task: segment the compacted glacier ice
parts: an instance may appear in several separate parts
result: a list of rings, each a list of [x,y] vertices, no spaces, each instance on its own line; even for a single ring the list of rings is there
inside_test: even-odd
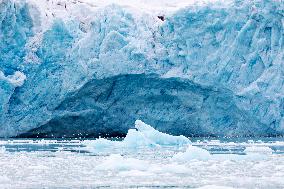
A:
[[[1,0],[0,5],[0,137],[21,136],[57,137],[90,136],[124,136],[135,120],[140,119],[156,127],[160,131],[177,135],[194,136],[267,136],[283,134],[284,122],[284,32],[283,28],[284,18],[284,5],[282,0],[255,0],[207,1],[203,3],[190,1],[181,1],[177,4],[172,0],[166,4],[162,1],[154,0],[151,7],[150,1],[142,1],[136,6],[125,1],[70,1],[54,0],[48,1],[23,0]],[[160,14],[165,16],[165,22],[159,19]]]

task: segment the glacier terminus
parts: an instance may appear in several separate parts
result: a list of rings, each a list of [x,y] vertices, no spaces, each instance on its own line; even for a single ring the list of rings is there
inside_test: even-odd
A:
[[[176,135],[195,136],[274,136],[283,135],[284,131],[284,5],[283,0],[184,1],[169,0],[169,6],[152,6],[146,1],[136,1],[141,5],[131,6],[127,1],[55,0],[44,1],[32,0],[0,0],[0,137],[40,137],[107,136],[124,136],[136,120],[140,119],[156,127],[160,131]],[[161,1],[152,1],[158,5]]]

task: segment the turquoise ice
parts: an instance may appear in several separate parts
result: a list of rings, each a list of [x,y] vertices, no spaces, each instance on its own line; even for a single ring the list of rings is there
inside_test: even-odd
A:
[[[124,136],[135,120],[140,119],[156,127],[160,131],[177,135],[194,136],[267,136],[283,134],[284,122],[284,32],[283,28],[284,16],[284,2],[271,0],[249,1],[236,1],[192,5],[165,15],[166,19],[163,23],[154,13],[134,11],[130,8],[114,4],[99,8],[94,11],[78,4],[78,10],[89,15],[87,20],[82,20],[79,16],[66,17],[56,16],[59,12],[46,13],[31,0],[20,1],[14,0],[3,0],[0,4],[0,137],[21,136],[41,136],[54,137],[71,136]]]

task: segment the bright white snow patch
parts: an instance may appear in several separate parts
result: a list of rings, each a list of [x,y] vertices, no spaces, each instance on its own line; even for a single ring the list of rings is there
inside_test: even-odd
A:
[[[17,71],[13,74],[15,75],[11,75],[5,76],[3,72],[0,71],[0,79],[5,80],[12,84],[13,86],[18,87],[19,87],[23,85],[25,80],[26,80],[26,78],[25,74],[19,71]]]

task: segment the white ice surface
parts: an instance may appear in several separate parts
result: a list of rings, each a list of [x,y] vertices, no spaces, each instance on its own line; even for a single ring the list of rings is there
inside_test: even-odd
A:
[[[135,129],[130,129],[126,137],[121,141],[113,141],[102,138],[92,141],[84,141],[83,144],[87,146],[84,149],[94,153],[104,152],[108,151],[111,154],[114,148],[119,149],[125,152],[130,151],[138,151],[142,148],[160,148],[164,146],[173,146],[182,148],[186,146],[186,151],[179,152],[172,157],[173,162],[186,162],[194,160],[204,161],[215,160],[228,160],[239,161],[248,160],[255,161],[262,160],[266,159],[268,154],[272,154],[273,150],[271,148],[267,147],[258,146],[248,147],[243,151],[247,155],[229,154],[218,154],[212,155],[208,150],[198,147],[192,145],[190,140],[183,136],[174,136],[167,134],[159,132],[149,125],[145,124],[140,120],[135,121]],[[121,164],[122,170],[124,167],[124,163],[119,163],[116,166],[115,162],[121,162],[123,158],[114,154],[100,167],[107,167],[108,164],[111,168],[115,168]],[[135,163],[131,163],[132,161],[131,159],[130,162],[126,161],[131,164],[126,166],[127,169],[128,166],[135,165]],[[212,144],[218,144],[219,141],[214,140]]]
[[[119,148],[127,148],[132,149],[144,147],[149,147],[172,146],[183,146],[191,143],[189,139],[183,136],[174,136],[164,133],[160,132],[156,130],[152,127],[151,126],[144,123],[140,120],[135,121],[135,128],[129,130],[126,137],[121,141],[113,141],[102,138],[100,138],[94,141],[87,141],[83,143],[87,146],[87,149],[92,151],[109,150],[114,147]]]
[[[206,189],[207,188],[280,188],[284,183],[283,179],[284,173],[284,140],[280,138],[269,141],[269,139],[261,140],[245,140],[238,142],[238,139],[229,139],[217,140],[209,139],[192,142],[182,136],[172,136],[158,131],[141,121],[136,121],[135,128],[121,141],[114,141],[105,139],[89,140],[82,141],[78,140],[4,140],[0,141],[0,188],[71,188],[109,187],[113,188],[150,187],[189,187]]]
[[[87,153],[83,151],[71,152],[70,151],[79,149],[84,150],[83,143],[77,140],[68,141],[64,140],[60,141],[54,140],[5,140],[0,143],[1,146],[6,146],[4,150],[0,153],[0,188],[80,188],[104,187],[119,188],[124,188],[139,187],[143,188],[156,187],[177,187],[182,188],[186,187],[201,188],[281,188],[284,184],[283,178],[284,174],[284,163],[283,148],[284,146],[282,142],[264,142],[258,143],[265,147],[276,147],[280,149],[279,154],[263,154],[268,158],[256,160],[246,159],[236,161],[231,159],[215,159],[201,160],[175,161],[172,157],[179,153],[184,153],[184,150],[174,146],[168,147],[163,146],[154,150],[148,147],[135,151],[125,153],[119,148],[114,148],[117,154],[102,153]],[[232,143],[227,142],[203,141],[193,142],[192,145],[201,147],[208,150],[212,153],[214,149],[220,149],[229,156],[234,154],[226,150],[231,149]],[[257,143],[234,141],[234,148],[241,152],[244,146],[251,147],[255,147]],[[215,145],[210,150],[206,144]],[[32,151],[27,151],[33,148],[36,148]]]
[[[23,72],[17,71],[12,75],[5,76],[3,72],[0,71],[0,80],[3,80],[8,82],[13,85],[13,86],[18,87],[23,85],[26,78],[25,74],[21,73]]]

